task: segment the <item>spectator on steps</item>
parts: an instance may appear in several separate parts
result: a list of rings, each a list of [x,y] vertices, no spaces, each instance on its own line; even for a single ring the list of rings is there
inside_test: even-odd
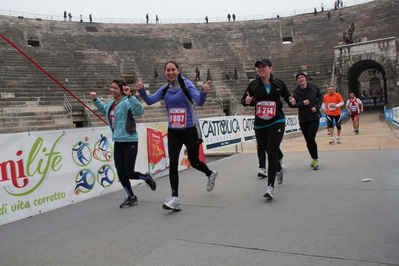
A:
[[[228,12],[228,14],[227,17],[229,22],[231,20],[231,16]]]
[[[225,80],[230,80],[231,79],[229,75],[230,73],[229,67],[228,69],[226,66],[225,73]]]
[[[64,17],[64,21],[67,21],[67,13],[65,10],[63,16]]]
[[[327,14],[328,20],[330,20],[331,16],[330,10]]]
[[[316,16],[318,12],[317,11],[316,6],[314,9],[314,15]]]
[[[321,12],[324,12],[324,5],[325,4],[321,3]]]
[[[159,24],[159,19],[157,13],[156,16],[156,24]]]
[[[158,77],[159,75],[155,67],[154,70],[154,82],[158,82]]]
[[[146,22],[148,25],[149,21],[149,16],[147,12],[146,17]]]
[[[234,13],[232,16],[233,21],[237,20],[236,19],[236,15]]]
[[[236,67],[235,66],[233,72],[234,70],[234,77],[233,75],[234,79],[238,79],[238,75]]]
[[[205,17],[206,24],[208,24],[208,16]]]
[[[212,82],[211,73],[210,75],[210,70],[208,67],[207,73],[207,77],[206,81],[207,81],[211,80]]]
[[[72,17],[71,13],[68,13],[69,21],[72,21]]]
[[[196,72],[195,81],[200,81],[200,71],[198,67],[196,67],[195,74]]]
[[[92,23],[92,13],[91,15],[90,13],[89,18],[90,23]]]
[[[83,17],[81,13],[80,16],[80,22],[83,22]]]

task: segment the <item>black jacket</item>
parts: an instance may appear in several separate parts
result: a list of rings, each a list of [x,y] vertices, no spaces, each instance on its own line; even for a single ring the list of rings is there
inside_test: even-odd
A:
[[[265,120],[255,115],[255,127],[264,126],[272,123],[280,119],[285,118],[285,116],[282,110],[283,105],[279,97],[283,97],[286,102],[290,105],[289,100],[290,94],[284,82],[276,78],[272,77],[270,80],[271,85],[271,89],[270,93],[267,93],[263,83],[260,78],[251,81],[241,99],[242,105],[247,106],[256,106],[257,103],[263,101],[276,101],[276,113],[274,117],[268,120]],[[250,104],[246,104],[245,100],[247,96],[247,91],[253,99]]]
[[[298,108],[298,113],[299,121],[302,122],[310,121],[319,119],[321,117],[320,110],[323,100],[323,96],[319,88],[314,84],[308,82],[307,88],[303,89],[296,87],[292,93],[296,101],[296,104],[290,107]],[[310,101],[309,105],[304,105],[303,101],[307,99]],[[310,108],[315,107],[317,111],[314,113]]]

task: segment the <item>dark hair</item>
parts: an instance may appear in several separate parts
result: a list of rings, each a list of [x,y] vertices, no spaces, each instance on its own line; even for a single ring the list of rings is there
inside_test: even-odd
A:
[[[174,61],[169,61],[167,62],[166,62],[164,66],[164,71],[166,68],[167,64],[171,63],[174,64],[177,69],[179,69],[179,68],[178,64]]]
[[[114,80],[110,83],[113,84],[111,83],[116,83],[122,92],[123,94],[123,86],[127,86],[126,82],[122,80]]]

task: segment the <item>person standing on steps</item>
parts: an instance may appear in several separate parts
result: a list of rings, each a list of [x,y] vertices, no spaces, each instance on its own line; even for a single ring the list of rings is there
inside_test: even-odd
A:
[[[353,92],[351,92],[349,96],[351,97],[347,100],[346,107],[347,111],[348,109],[348,113],[349,113],[353,123],[354,132],[357,134],[359,133],[359,121],[360,113],[363,113],[363,110],[364,106],[361,100],[355,96]]]
[[[168,116],[168,149],[170,161],[169,176],[172,193],[170,198],[165,201],[163,205],[164,209],[179,211],[181,210],[179,197],[179,175],[178,170],[179,160],[179,156],[183,143],[186,147],[189,161],[192,167],[204,173],[207,177],[206,191],[211,191],[214,187],[218,172],[210,170],[206,164],[199,159],[199,151],[200,145],[203,141],[198,118],[195,109],[194,103],[200,106],[204,105],[208,94],[210,91],[209,80],[204,85],[199,93],[197,89],[191,81],[183,77],[179,72],[179,68],[177,63],[173,61],[167,61],[164,67],[164,73],[169,83],[162,86],[152,95],[148,95],[139,78],[136,84],[136,88],[146,104],[151,105],[161,100],[164,100]]]
[[[159,75],[155,67],[154,70],[154,82],[158,82],[158,77]]]
[[[207,76],[206,81],[210,81],[208,80],[212,81],[210,70],[210,68],[208,68],[207,72]]]
[[[234,73],[234,77],[233,75],[234,79],[238,79],[238,76],[237,69],[238,68],[234,67],[233,71]]]
[[[318,153],[318,149],[317,144],[315,139],[318,131],[319,125],[319,120],[321,116],[320,109],[322,105],[323,96],[319,88],[314,84],[307,82],[307,75],[303,72],[301,72],[296,75],[296,78],[298,85],[291,94],[290,99],[291,107],[298,108],[298,115],[299,123],[301,130],[306,142],[307,148],[311,157],[311,167],[315,170],[319,169]]]
[[[340,138],[341,130],[341,108],[344,104],[344,101],[340,94],[336,92],[334,86],[328,86],[328,92],[323,98],[323,108],[326,114],[326,120],[330,135],[331,138],[329,142],[330,144],[334,144],[334,120],[337,130],[337,135],[336,140],[339,145],[341,142]]]
[[[274,198],[274,186],[276,177],[278,184],[282,184],[284,170],[279,162],[279,149],[285,130],[285,125],[286,119],[282,109],[283,105],[280,99],[281,97],[289,104],[290,94],[284,82],[274,77],[272,70],[273,70],[271,61],[268,59],[262,59],[255,62],[255,66],[257,71],[257,78],[250,82],[244,94],[241,98],[241,103],[245,106],[255,106],[255,113],[254,128],[259,142],[266,151],[268,159],[268,178],[266,191],[263,196],[270,200]]]
[[[198,67],[197,66],[195,70],[196,76],[195,77],[195,81],[200,81],[201,80],[200,77],[200,71]]]
[[[125,200],[120,206],[120,208],[128,208],[138,203],[138,197],[134,194],[130,183],[130,179],[140,179],[145,181],[154,192],[156,189],[156,184],[149,172],[145,174],[135,171],[135,165],[138,149],[138,134],[136,130],[136,124],[134,116],[140,116],[144,114],[144,109],[136,97],[131,94],[131,90],[123,80],[112,80],[110,88],[110,93],[113,98],[107,105],[102,100],[98,98],[96,92],[91,92],[90,94],[97,109],[106,116],[110,128],[112,133],[112,138],[114,142],[114,161],[118,176],[121,184],[127,194]]]

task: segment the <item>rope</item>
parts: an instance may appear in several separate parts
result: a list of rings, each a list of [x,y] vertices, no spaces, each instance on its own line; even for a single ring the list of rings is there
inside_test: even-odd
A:
[[[27,55],[15,45],[4,36],[1,33],[0,36],[2,38],[20,53],[44,73],[51,79],[68,93],[86,108],[90,111],[106,124],[108,125],[108,123],[83,102],[76,96],[71,92],[57,80],[52,76],[45,70]]]

